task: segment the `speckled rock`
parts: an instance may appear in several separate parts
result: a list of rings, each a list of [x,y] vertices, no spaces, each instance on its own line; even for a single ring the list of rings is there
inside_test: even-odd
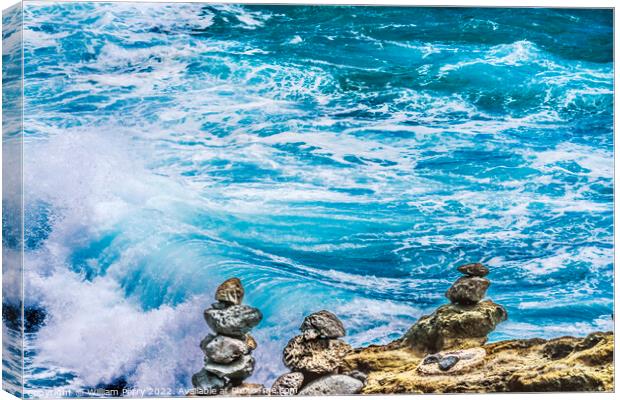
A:
[[[277,378],[274,382],[271,389],[271,393],[275,395],[285,395],[287,396],[296,395],[303,384],[304,380],[304,375],[299,372],[289,372],[291,373],[286,373]]]
[[[484,277],[489,273],[489,269],[481,263],[471,263],[462,265],[457,268],[458,271],[466,275],[471,276]]]
[[[225,381],[216,375],[203,369],[192,376],[192,383],[195,389],[194,394],[201,395],[215,394],[217,391],[225,386]]]
[[[482,345],[486,342],[488,334],[493,331],[498,324],[507,319],[507,314],[504,308],[490,301],[484,301],[472,306],[464,306],[449,304],[439,307],[433,314],[421,317],[409,330],[404,336],[401,343],[412,348],[425,353],[434,353],[445,349],[475,347]]]
[[[346,332],[344,326],[337,316],[330,312],[325,310],[322,310],[309,315],[305,318],[300,328],[304,336],[308,341],[316,338],[329,339],[339,338],[345,336]]]
[[[472,277],[466,276],[458,279],[448,290],[445,295],[452,303],[466,305],[472,305],[477,303],[483,299],[490,284],[489,279],[478,277]]]
[[[216,300],[225,304],[232,305],[238,305],[242,302],[244,295],[244,289],[239,279],[235,277],[229,279],[225,281],[216,289],[215,298]]]
[[[308,341],[301,335],[291,339],[285,348],[283,354],[283,361],[286,366],[293,371],[306,372],[317,374],[325,374],[335,372],[343,363],[343,359],[351,350],[351,346],[339,339],[317,339]]]
[[[203,349],[206,356],[213,362],[227,364],[239,359],[243,355],[248,354],[250,351],[245,342],[241,340],[226,336],[218,335],[208,342]]]
[[[261,321],[262,317],[262,313],[256,308],[245,305],[235,305],[222,309],[208,309],[204,311],[204,317],[207,323],[212,330],[220,334],[238,337],[242,337]]]
[[[347,395],[360,393],[364,385],[361,381],[346,375],[329,375],[318,379],[310,383],[299,392],[299,395],[317,396],[330,395]]]
[[[226,378],[236,380],[244,379],[251,375],[254,369],[254,358],[250,355],[243,355],[240,359],[228,364],[221,364],[206,360],[204,370],[216,375],[221,378]]]

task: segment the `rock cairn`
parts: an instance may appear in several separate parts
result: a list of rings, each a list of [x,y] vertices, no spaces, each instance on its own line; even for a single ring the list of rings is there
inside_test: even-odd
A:
[[[204,317],[208,325],[215,334],[209,334],[201,341],[200,346],[205,356],[205,363],[203,368],[191,378],[197,395],[212,395],[236,388],[246,392],[248,384],[243,384],[243,380],[251,375],[254,369],[255,361],[251,353],[257,346],[256,342],[248,332],[262,320],[262,313],[256,308],[241,304],[244,296],[244,290],[239,278],[231,278],[222,283],[217,289],[215,295],[216,302],[204,311]]]
[[[493,331],[498,324],[507,319],[507,313],[503,307],[489,300],[482,301],[490,284],[489,280],[485,277],[489,272],[488,268],[478,262],[457,267],[458,271],[465,275],[457,280],[446,292],[446,297],[452,302],[438,308],[433,314],[421,317],[409,330],[403,338],[401,343],[423,353],[436,353],[445,350],[465,349],[480,346],[486,342],[488,334]],[[443,370],[450,370],[458,361],[458,355],[452,354],[446,355],[447,359],[443,360],[442,354],[427,360],[427,364],[437,361]]]
[[[453,304],[468,305],[474,305],[478,303],[483,299],[491,282],[485,277],[489,272],[488,268],[479,263],[464,264],[456,269],[465,275],[457,280],[448,290],[445,295]]]
[[[283,352],[283,362],[292,372],[283,375],[276,379],[271,389],[272,394],[279,395],[318,395],[354,394],[359,393],[363,387],[365,377],[359,370],[344,374],[344,357],[353,350],[351,346],[339,338],[346,336],[345,329],[341,321],[331,312],[323,310],[306,317],[300,327],[302,333],[289,341]]]

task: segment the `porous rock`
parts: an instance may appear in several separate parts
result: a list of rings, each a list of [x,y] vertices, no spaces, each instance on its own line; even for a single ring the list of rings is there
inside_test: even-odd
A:
[[[244,289],[239,279],[235,277],[227,280],[220,284],[216,290],[215,299],[220,302],[230,305],[238,305],[242,302],[244,295]]]
[[[345,336],[346,332],[343,324],[336,315],[326,310],[322,310],[309,315],[303,321],[300,329],[307,340],[311,340],[317,338],[328,339],[339,338]]]
[[[364,385],[362,381],[346,375],[329,375],[320,378],[310,383],[299,392],[299,395],[319,396],[326,395],[344,395],[360,393]]]
[[[283,354],[283,361],[286,366],[293,371],[306,372],[318,374],[325,374],[334,372],[343,365],[343,359],[352,349],[350,345],[343,341],[338,339],[317,339],[308,341],[301,335],[291,339],[285,348]]]
[[[472,306],[464,306],[453,304],[442,305],[433,314],[421,317],[408,331],[402,339],[402,344],[426,353],[434,353],[445,349],[475,347],[482,345],[486,342],[488,334],[493,331],[498,324],[507,319],[507,313],[503,307],[491,301],[484,301]]]
[[[575,350],[566,357],[559,359],[551,359],[543,353],[543,349],[550,341],[542,339],[525,339],[507,340],[486,344],[483,347],[454,351],[460,353],[461,359],[450,371],[439,371],[437,364],[422,365],[423,355],[409,348],[392,345],[374,345],[364,348],[356,349],[344,359],[350,369],[360,369],[369,374],[361,393],[368,394],[416,393],[479,393],[520,391],[613,391],[615,382],[614,377],[614,332],[596,332],[585,338],[562,338],[563,343],[573,341]],[[467,363],[471,363],[469,367],[463,368]],[[431,367],[435,370],[430,372],[427,368]],[[448,354],[453,351],[448,351],[440,354]]]
[[[454,283],[448,290],[446,293],[446,297],[453,303],[467,305],[472,305],[477,303],[483,299],[490,284],[490,282],[487,278],[465,276],[458,279]]]
[[[274,382],[271,389],[271,393],[277,395],[296,395],[303,384],[304,380],[304,375],[299,372],[289,372],[291,373],[286,373],[277,378]]]
[[[204,318],[211,329],[217,333],[230,336],[241,337],[248,332],[262,320],[262,313],[256,308],[245,305],[234,305],[224,309],[208,309],[204,311]]]

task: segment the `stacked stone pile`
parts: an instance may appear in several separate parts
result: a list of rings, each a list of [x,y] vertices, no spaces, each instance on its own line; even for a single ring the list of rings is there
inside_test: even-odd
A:
[[[507,313],[503,307],[489,300],[482,300],[491,282],[485,277],[489,272],[488,268],[478,262],[458,267],[458,271],[466,275],[458,279],[454,283],[446,292],[446,297],[452,302],[438,308],[433,314],[421,317],[409,330],[402,339],[403,344],[424,353],[433,353],[449,349],[464,349],[480,346],[486,342],[488,334],[493,331],[498,324],[507,319]],[[428,359],[427,364],[437,359],[442,369],[448,370],[458,362],[454,354],[450,354],[448,359],[442,361],[441,355]]]
[[[209,334],[201,341],[200,346],[205,355],[205,363],[203,369],[191,377],[197,395],[211,395],[242,386],[243,380],[251,375],[254,369],[255,360],[251,354],[256,347],[256,342],[249,333],[262,319],[262,313],[256,308],[241,304],[244,296],[244,290],[239,278],[231,278],[222,283],[217,289],[215,295],[216,303],[204,311],[204,317],[208,325],[215,334]]]
[[[274,383],[271,390],[274,395],[309,395],[352,394],[359,393],[363,387],[365,376],[357,371],[346,375],[342,372],[344,365],[344,357],[353,350],[351,346],[339,338],[346,336],[345,328],[342,323],[333,313],[324,310],[312,314],[306,317],[300,327],[302,334],[291,339],[285,348],[283,354],[283,362],[292,372],[280,376]]]
[[[478,303],[483,299],[491,282],[485,277],[489,272],[488,268],[479,263],[473,263],[460,266],[456,269],[466,276],[461,277],[450,287],[446,293],[446,297],[454,304],[469,305],[474,305]]]

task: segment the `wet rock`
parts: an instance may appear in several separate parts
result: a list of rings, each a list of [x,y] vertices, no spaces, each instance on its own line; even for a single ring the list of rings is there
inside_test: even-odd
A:
[[[433,314],[421,317],[409,330],[403,337],[402,344],[425,353],[434,353],[445,349],[475,347],[482,345],[486,342],[488,334],[493,331],[498,324],[507,319],[507,314],[504,308],[491,301],[483,301],[473,306],[465,306],[450,304],[439,307]]]
[[[282,375],[276,379],[271,388],[271,393],[275,395],[284,395],[289,396],[296,395],[301,387],[304,381],[304,375],[299,372],[291,372]]]
[[[208,309],[204,311],[204,317],[207,323],[212,330],[218,333],[229,336],[242,337],[261,321],[262,315],[258,309],[245,305],[235,305],[221,310],[215,309]]]
[[[346,335],[346,332],[344,326],[337,316],[330,312],[325,310],[322,310],[307,316],[304,320],[300,328],[306,340],[311,340],[316,338],[329,339],[333,339],[342,337]]]
[[[439,362],[441,358],[438,354],[430,354],[423,359],[422,364],[425,365],[437,363],[439,363]]]
[[[244,379],[251,375],[253,371],[255,362],[253,357],[250,355],[243,355],[240,359],[228,364],[221,364],[206,360],[204,370],[216,375],[221,378],[227,378],[233,380],[239,380]]]
[[[466,275],[471,276],[484,277],[489,273],[489,269],[481,263],[472,263],[468,264],[462,265],[456,269],[460,272]]]
[[[244,295],[244,289],[239,279],[235,277],[227,280],[222,283],[216,290],[215,299],[225,304],[232,305],[238,305],[242,302]]]
[[[192,376],[192,383],[195,389],[195,394],[201,395],[208,394],[216,394],[218,390],[225,386],[225,381],[216,375],[203,369]]]
[[[448,356],[441,358],[438,363],[438,366],[441,371],[447,371],[457,364],[460,360],[458,356]]]
[[[208,342],[203,349],[206,356],[213,362],[227,364],[239,359],[243,355],[248,354],[250,351],[245,342],[241,340],[230,337],[219,335]]]
[[[350,345],[343,341],[338,339],[317,339],[308,341],[301,335],[291,339],[285,348],[283,354],[283,361],[286,366],[293,371],[306,372],[317,374],[325,374],[334,372],[343,365],[343,359],[352,349]]]
[[[475,277],[469,277],[465,276],[458,279],[448,290],[445,295],[452,303],[466,305],[472,305],[477,303],[483,299],[490,284],[489,280],[485,278]]]
[[[299,395],[317,396],[330,395],[344,395],[360,393],[365,383],[359,380],[346,375],[330,375],[318,379],[310,383],[299,392]]]

